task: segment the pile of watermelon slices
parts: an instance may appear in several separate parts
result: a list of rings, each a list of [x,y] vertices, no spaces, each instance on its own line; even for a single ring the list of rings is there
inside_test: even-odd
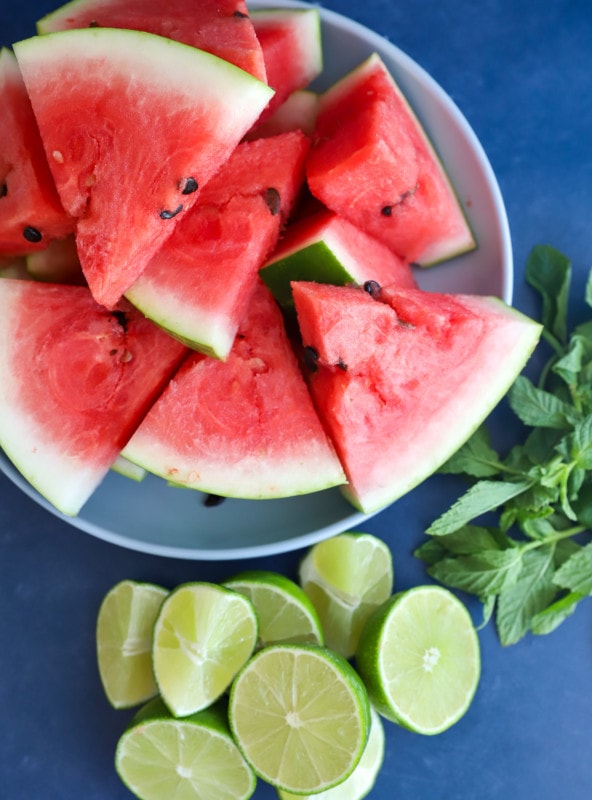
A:
[[[309,88],[323,67],[320,19],[317,8],[249,9],[242,0],[75,0],[39,21],[37,35],[0,52],[0,254],[4,268],[0,288],[0,446],[26,479],[62,513],[76,515],[113,465],[129,464],[176,484],[219,496],[261,499],[303,494],[339,486],[355,507],[370,513],[388,505],[435,471],[486,417],[522,369],[540,336],[540,327],[496,298],[429,293],[416,287],[415,271],[474,248],[475,242],[448,176],[403,94],[376,53],[320,95]]]

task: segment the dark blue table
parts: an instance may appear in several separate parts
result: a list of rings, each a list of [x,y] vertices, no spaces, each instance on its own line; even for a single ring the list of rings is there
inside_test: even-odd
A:
[[[532,315],[538,312],[537,298],[523,281],[523,263],[533,244],[551,243],[573,260],[574,316],[584,318],[583,287],[592,258],[592,5],[584,0],[470,0],[409,0],[397,3],[390,0],[330,0],[326,6],[352,17],[388,37],[430,72],[461,108],[483,144],[499,180],[508,211],[515,256],[514,305]],[[0,478],[0,796],[10,800],[118,800],[130,797],[113,770],[113,750],[129,714],[110,709],[102,693],[95,664],[94,625],[100,599],[113,584],[123,578],[154,581],[169,587],[190,579],[221,579],[246,563],[211,563],[168,560],[121,549],[75,530],[39,508],[4,478]],[[527,639],[504,650],[491,624],[480,633],[483,660],[482,681],[470,711],[456,726],[440,736],[425,739],[389,724],[385,765],[371,797],[378,800],[582,800],[592,797],[592,604],[587,602],[551,636]],[[427,581],[423,565],[411,555],[428,524],[458,495],[461,487],[455,480],[438,475],[366,524],[366,530],[384,538],[393,549],[397,590]],[[7,45],[34,33],[34,21],[56,5],[49,0],[2,0],[0,7],[0,44]],[[300,551],[257,561],[258,567],[279,569],[294,577]],[[493,415],[492,424],[509,443],[519,434],[503,404]],[[259,800],[275,798],[274,790],[260,783],[255,796]]]

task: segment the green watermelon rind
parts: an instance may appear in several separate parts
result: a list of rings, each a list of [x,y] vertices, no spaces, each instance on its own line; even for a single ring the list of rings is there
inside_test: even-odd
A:
[[[196,316],[194,307],[187,307],[173,294],[169,294],[153,286],[150,281],[145,281],[141,276],[126,293],[126,297],[134,306],[163,330],[190,348],[215,358],[224,359],[231,349],[234,339],[234,335],[224,314],[208,313],[202,308]]]
[[[344,476],[325,457],[325,453],[317,453],[312,449],[305,459],[296,459],[290,464],[289,460],[283,457],[277,460],[256,458],[243,459],[239,468],[235,467],[230,471],[227,464],[217,467],[210,462],[206,465],[204,477],[192,481],[191,477],[201,466],[193,459],[183,463],[177,460],[174,467],[182,474],[178,480],[171,480],[165,469],[160,466],[165,462],[168,453],[164,448],[160,450],[142,442],[141,434],[134,437],[122,452],[126,458],[155,475],[164,479],[171,487],[192,489],[205,494],[245,500],[271,500],[310,494],[344,485]]]
[[[309,242],[304,241],[301,246],[297,245],[279,258],[273,260],[260,269],[259,274],[274,295],[279,304],[284,308],[294,308],[294,303],[290,287],[290,281],[316,281],[322,283],[340,284],[357,283],[356,278],[347,268],[326,239]]]
[[[238,67],[210,53],[165,37],[142,31],[98,27],[92,28],[62,30],[28,38],[12,44],[19,63],[24,59],[44,58],[44,70],[49,70],[54,64],[59,68],[70,62],[75,65],[94,55],[100,57],[109,56],[110,68],[142,63],[142,79],[166,93],[171,91],[171,80],[174,75],[179,79],[173,84],[177,93],[181,88],[189,101],[194,90],[214,104],[222,92],[232,86],[236,101],[235,117],[239,119],[253,106],[263,108],[275,93],[273,89]],[[208,74],[208,82],[204,81],[204,74]],[[111,40],[114,46],[110,49],[108,45]]]

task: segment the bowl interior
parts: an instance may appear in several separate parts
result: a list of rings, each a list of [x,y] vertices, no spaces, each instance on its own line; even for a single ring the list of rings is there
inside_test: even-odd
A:
[[[15,484],[46,509],[81,530],[124,547],[158,555],[205,560],[223,560],[269,555],[304,547],[345,530],[359,526],[367,516],[354,511],[337,489],[283,500],[257,501],[226,500],[216,507],[204,506],[204,496],[198,492],[170,487],[161,479],[148,475],[140,484],[111,472],[75,519],[62,516],[33,489],[0,453],[0,468]],[[458,108],[432,78],[400,49],[372,31],[334,12],[320,8],[325,68],[313,88],[325,89],[373,52],[378,52],[400,85],[434,143],[452,179],[479,244],[479,249],[444,264],[421,271],[417,276],[421,287],[427,290],[495,295],[512,302],[512,256],[507,217],[497,182],[479,141]],[[305,3],[253,0],[250,7],[306,7]]]

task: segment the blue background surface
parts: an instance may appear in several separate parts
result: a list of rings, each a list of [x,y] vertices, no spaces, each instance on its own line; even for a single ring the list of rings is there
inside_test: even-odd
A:
[[[592,257],[592,5],[585,0],[481,0],[409,0],[395,4],[390,0],[336,0],[323,4],[384,34],[428,71],[456,102],[480,139],[497,176],[509,216],[515,259],[514,305],[530,315],[538,314],[538,298],[523,281],[523,265],[532,245],[549,242],[573,261],[573,321],[586,317],[582,294]],[[75,530],[42,510],[2,476],[0,490],[0,795],[11,800],[79,800],[125,800],[131,796],[113,772],[114,747],[130,715],[110,708],[102,693],[95,664],[94,627],[98,606],[107,589],[123,578],[153,581],[169,587],[191,579],[219,580],[241,567],[277,568],[294,577],[301,552],[236,564],[169,560],[120,549]],[[508,648],[501,648],[491,624],[480,632],[483,666],[480,687],[468,714],[448,732],[427,739],[388,724],[386,762],[370,798],[382,800],[579,800],[592,797],[592,604],[586,600],[573,616],[549,637],[530,637]],[[431,521],[458,496],[463,486],[455,479],[438,475],[366,524],[365,529],[384,538],[393,549],[397,590],[428,581],[423,565],[411,555]],[[34,21],[54,7],[54,2],[2,2],[0,6],[0,44],[9,44],[34,33]],[[511,445],[522,433],[503,403],[491,417],[496,442]],[[255,800],[274,799],[274,790],[260,783]],[[470,610],[478,621],[480,607],[469,601]]]

